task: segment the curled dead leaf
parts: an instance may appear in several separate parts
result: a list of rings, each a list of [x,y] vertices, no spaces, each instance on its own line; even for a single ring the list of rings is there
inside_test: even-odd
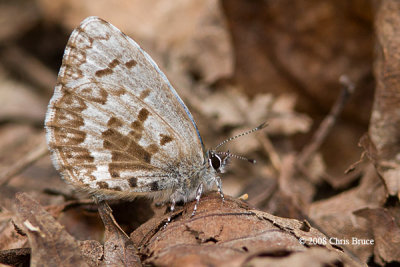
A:
[[[298,266],[309,262],[309,256],[299,256],[312,254],[319,255],[320,261],[327,264],[335,262],[351,266],[358,266],[358,263],[353,260],[339,249],[331,246],[329,243],[325,245],[314,245],[308,242],[302,243],[301,240],[312,240],[312,238],[327,238],[312,226],[304,230],[304,223],[297,220],[277,217],[261,211],[251,209],[243,201],[229,197],[223,202],[217,194],[211,193],[201,198],[196,216],[190,217],[195,203],[189,203],[174,213],[172,222],[164,229],[163,227],[169,215],[152,219],[141,226],[131,234],[131,238],[141,254],[145,264],[160,266],[242,266],[259,259],[270,264],[277,264],[281,262],[294,260],[289,258],[295,255],[295,259],[302,258],[302,263],[297,262]],[[314,247],[319,247],[319,250],[309,250]],[[326,254],[331,255],[323,260]]]

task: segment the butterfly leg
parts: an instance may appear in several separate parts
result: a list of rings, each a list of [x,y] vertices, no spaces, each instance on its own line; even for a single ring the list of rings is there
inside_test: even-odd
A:
[[[196,193],[196,202],[191,216],[192,218],[195,214],[197,210],[198,205],[200,200],[201,195],[203,191],[203,184],[201,183],[198,187]]]
[[[163,228],[165,229],[167,226],[171,221],[172,217],[171,218],[173,211],[174,213],[176,203],[175,199],[172,199],[171,203],[170,212],[170,216],[168,218],[166,223],[165,224]]]
[[[225,198],[224,200],[224,195],[222,191],[222,182],[220,177],[216,177],[215,182],[217,186],[218,190],[218,194],[219,193],[221,197],[223,202],[224,202]]]

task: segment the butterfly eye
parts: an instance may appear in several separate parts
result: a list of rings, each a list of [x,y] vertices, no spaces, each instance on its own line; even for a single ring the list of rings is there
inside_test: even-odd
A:
[[[210,154],[209,160],[209,164],[217,171],[219,171],[219,169],[221,166],[221,159],[218,155],[211,153],[213,154]]]

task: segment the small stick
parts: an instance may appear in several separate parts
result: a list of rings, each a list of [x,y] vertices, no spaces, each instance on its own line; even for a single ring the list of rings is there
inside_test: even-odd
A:
[[[304,166],[307,162],[316,152],[320,147],[325,140],[327,136],[331,131],[339,115],[343,109],[349,97],[354,91],[355,86],[349,79],[346,75],[342,75],[339,80],[343,87],[340,94],[328,115],[325,118],[321,123],[318,128],[313,135],[312,140],[308,145],[303,148],[298,157],[297,164]]]
[[[269,136],[262,135],[258,135],[260,136],[257,136],[258,141],[260,142],[264,149],[267,153],[272,164],[276,171],[280,172],[282,163],[279,155],[275,149],[271,141],[268,137]]]
[[[105,230],[106,241],[108,240],[106,239],[111,239],[111,236],[116,234],[115,233],[117,230],[118,234],[122,235],[122,238],[129,240],[129,237],[116,221],[112,213],[112,209],[111,208],[106,201],[102,200],[100,200],[96,197],[94,197],[94,200],[98,207],[99,214],[101,218],[106,229]]]

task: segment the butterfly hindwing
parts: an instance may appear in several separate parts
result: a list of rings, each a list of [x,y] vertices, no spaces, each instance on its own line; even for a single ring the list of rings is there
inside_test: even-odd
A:
[[[116,192],[135,193],[143,193],[168,189],[172,173],[171,166],[175,163],[182,160],[200,163],[204,161],[203,145],[195,123],[189,111],[153,60],[132,40],[110,24],[96,17],[90,17],[83,21],[79,27],[72,33],[67,45],[54,94],[49,104],[46,120],[47,140],[52,153],[53,162],[66,180],[73,184],[95,190],[102,190],[106,194],[112,194]]]

